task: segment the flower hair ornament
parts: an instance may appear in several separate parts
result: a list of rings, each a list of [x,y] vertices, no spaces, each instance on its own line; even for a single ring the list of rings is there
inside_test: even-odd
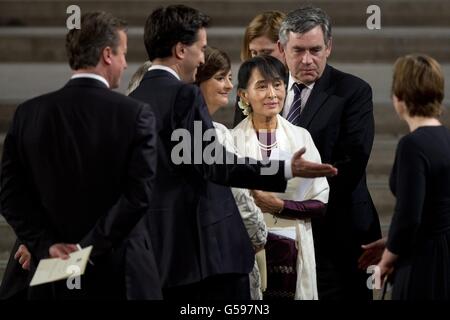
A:
[[[251,113],[251,109],[250,105],[246,103],[246,102],[241,99],[239,99],[238,104],[239,107],[242,111],[245,116],[247,116]]]

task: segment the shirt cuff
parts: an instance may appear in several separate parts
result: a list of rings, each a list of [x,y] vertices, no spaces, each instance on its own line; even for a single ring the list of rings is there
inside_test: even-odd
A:
[[[286,180],[292,179],[293,177],[292,169],[291,164],[291,159],[285,160],[285,166],[284,171]]]

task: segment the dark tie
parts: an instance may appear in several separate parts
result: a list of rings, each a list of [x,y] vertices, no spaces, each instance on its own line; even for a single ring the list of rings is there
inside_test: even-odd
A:
[[[305,85],[300,83],[294,83],[293,87],[294,89],[294,99],[286,119],[290,122],[295,125],[299,125],[300,116],[301,108],[301,93],[302,91],[305,87]]]

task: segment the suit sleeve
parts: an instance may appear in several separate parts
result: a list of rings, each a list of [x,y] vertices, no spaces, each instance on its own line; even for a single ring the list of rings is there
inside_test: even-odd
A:
[[[203,98],[198,88],[194,86],[183,86],[178,94],[176,104],[175,122],[177,125],[175,129],[183,129],[189,131],[190,143],[190,162],[194,164],[194,168],[203,178],[219,184],[240,188],[255,189],[283,192],[286,187],[286,180],[284,174],[284,161],[272,161],[264,163],[250,158],[238,158],[235,154],[228,152],[224,146],[217,142],[217,138],[210,139],[204,139],[209,133],[215,137],[215,130],[210,116]]]
[[[131,231],[141,218],[147,211],[150,205],[150,201],[154,186],[157,161],[157,152],[156,148],[157,140],[156,122],[153,112],[146,104],[141,110],[137,118],[134,137],[131,148],[131,154],[124,181],[122,193],[118,200],[108,213],[98,220],[93,229],[81,240],[80,245],[83,247],[93,245],[92,257],[94,257],[106,252],[120,243]]]
[[[51,230],[51,226],[43,213],[42,207],[38,199],[38,195],[36,190],[29,178],[24,163],[24,159],[20,156],[18,139],[19,129],[19,116],[21,108],[20,105],[16,112],[11,126],[6,136],[4,143],[1,168],[1,175],[0,179],[1,189],[0,193],[1,213],[14,230],[18,238],[26,245],[33,257],[33,261],[38,261],[49,256],[48,249],[54,242],[54,234]]]
[[[329,179],[330,186],[331,190],[335,190],[334,195],[338,197],[342,194],[349,194],[355,189],[365,172],[372,148],[374,136],[374,124],[372,94],[372,90],[368,84],[362,83],[359,87],[349,98],[345,107],[341,127],[340,138],[335,149],[336,151],[333,157],[337,161],[336,165],[339,171],[337,176]]]
[[[397,152],[394,170],[396,204],[388,236],[387,248],[395,254],[404,255],[410,253],[414,245],[421,222],[426,190],[426,174],[428,163],[426,158],[417,146],[411,141],[402,140],[399,144]]]

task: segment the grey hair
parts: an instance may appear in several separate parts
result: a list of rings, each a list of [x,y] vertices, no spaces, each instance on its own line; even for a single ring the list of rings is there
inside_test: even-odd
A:
[[[289,32],[299,33],[302,34],[307,32],[319,25],[323,32],[325,44],[328,45],[331,38],[331,25],[329,16],[321,9],[316,7],[308,6],[289,12],[288,14],[282,23],[279,32],[279,40],[282,45],[285,46],[288,40]]]

